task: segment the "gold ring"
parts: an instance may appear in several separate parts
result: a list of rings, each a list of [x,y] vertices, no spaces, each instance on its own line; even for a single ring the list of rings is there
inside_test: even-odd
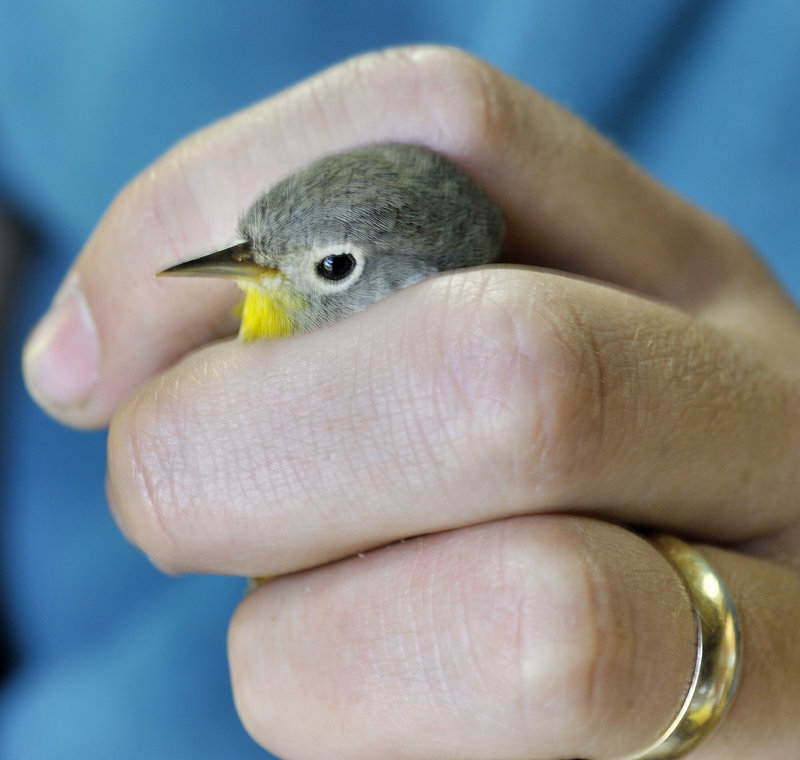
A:
[[[697,654],[694,672],[688,692],[676,717],[658,740],[642,752],[628,756],[623,760],[673,760],[684,755],[705,739],[718,724],[731,704],[738,685],[741,669],[742,640],[738,615],[729,593],[720,578],[702,556],[683,541],[668,535],[657,535],[650,540],[670,563],[681,578],[690,598],[695,614],[697,637]]]

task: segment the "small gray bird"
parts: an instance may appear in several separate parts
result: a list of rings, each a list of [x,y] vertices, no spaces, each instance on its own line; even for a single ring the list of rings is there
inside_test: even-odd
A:
[[[273,186],[248,209],[239,222],[240,241],[230,247],[174,266],[159,274],[227,277],[235,279],[245,292],[239,336],[244,342],[310,330],[356,312],[399,288],[403,288],[437,272],[488,263],[497,258],[506,226],[500,210],[458,166],[431,150],[411,144],[375,144],[324,157]]]

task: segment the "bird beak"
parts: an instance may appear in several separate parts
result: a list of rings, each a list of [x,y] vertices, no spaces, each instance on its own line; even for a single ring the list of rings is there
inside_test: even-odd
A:
[[[280,276],[280,271],[274,268],[260,265],[253,260],[251,243],[245,242],[239,242],[227,248],[204,255],[200,257],[179,263],[157,273],[157,276],[191,276],[228,278],[240,280],[252,280],[257,281],[267,277]]]

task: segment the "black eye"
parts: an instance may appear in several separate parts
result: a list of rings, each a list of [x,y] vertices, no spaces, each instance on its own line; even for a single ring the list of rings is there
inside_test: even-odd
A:
[[[349,253],[328,255],[319,261],[316,266],[316,271],[319,276],[329,281],[338,281],[344,279],[354,270],[356,263],[355,257]]]

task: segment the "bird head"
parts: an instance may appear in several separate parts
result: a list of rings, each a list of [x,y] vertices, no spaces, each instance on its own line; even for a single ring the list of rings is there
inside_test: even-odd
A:
[[[159,274],[233,277],[245,291],[240,338],[246,341],[309,330],[340,319],[399,289],[440,271],[487,263],[497,258],[504,231],[504,220],[498,208],[460,168],[441,156],[420,146],[382,143],[324,157],[278,183],[256,200],[239,221],[239,239],[232,246],[173,266]]]

